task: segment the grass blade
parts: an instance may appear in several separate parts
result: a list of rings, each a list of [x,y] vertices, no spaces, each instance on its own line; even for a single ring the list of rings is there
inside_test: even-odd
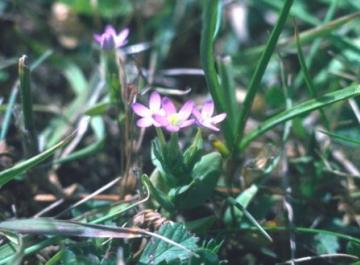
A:
[[[328,93],[316,99],[312,99],[299,104],[290,109],[277,114],[262,123],[254,130],[245,136],[240,143],[238,147],[242,150],[256,138],[269,130],[279,124],[311,111],[321,108],[333,103],[356,96],[360,95],[360,85],[356,84],[343,89]]]
[[[280,34],[289,14],[291,7],[293,3],[293,0],[287,0],[284,5],[274,29],[271,34],[265,49],[262,55],[249,84],[246,96],[240,116],[237,125],[235,136],[235,141],[232,149],[236,148],[237,144],[242,140],[246,122],[250,113],[251,107],[262,78],[271,57],[276,46]]]
[[[320,130],[320,132],[329,136],[332,138],[333,138],[340,141],[352,144],[360,145],[360,140],[357,140],[342,136],[342,135],[337,134],[327,131]]]
[[[0,141],[4,140],[6,137],[8,130],[10,124],[12,111],[15,104],[18,91],[17,85],[15,85],[11,92],[10,97],[8,103],[6,107],[6,111],[3,119],[0,137]]]
[[[194,252],[174,241],[158,234],[147,231],[136,227],[130,228],[90,224],[72,221],[59,220],[48,218],[34,218],[30,219],[19,219],[0,222],[0,230],[26,234],[41,235],[53,235],[70,236],[83,237],[106,238],[120,238],[129,239],[148,236],[157,238],[170,244],[186,251],[193,255],[197,256]]]
[[[215,66],[214,51],[214,41],[217,34],[219,28],[220,20],[221,2],[218,0],[213,0],[204,2],[203,25],[203,29],[201,35],[200,51],[201,63],[205,74],[205,78],[211,95],[214,101],[216,108],[218,112],[226,112],[225,104],[224,99],[224,93],[220,84]],[[232,135],[233,128],[230,119],[226,119],[223,124],[225,140],[228,145],[231,145],[233,141],[233,133]]]
[[[7,183],[13,179],[17,176],[22,174],[31,169],[49,157],[58,149],[66,144],[71,138],[71,136],[66,139],[62,141],[45,151],[41,153],[22,162],[18,163],[12,167],[7,169],[0,172],[0,188]]]
[[[317,90],[310,76],[310,74],[307,67],[303,53],[300,42],[298,30],[295,24],[295,35],[297,50],[298,57],[301,69],[305,82],[310,94],[313,98],[317,98],[318,95]],[[329,128],[329,122],[326,116],[324,111],[320,108],[320,114],[326,128]]]
[[[96,153],[104,147],[105,141],[105,126],[103,121],[101,117],[93,117],[91,121],[91,126],[95,134],[96,140],[94,143],[90,144],[85,147],[70,154],[63,158],[61,158],[53,162],[53,164],[60,164],[83,158],[92,155]]]
[[[21,100],[22,106],[22,110],[24,126],[24,145],[26,157],[30,157],[38,153],[38,141],[34,123],[33,118],[33,108],[31,90],[30,69],[28,65],[28,60],[26,55],[23,55],[19,60],[18,68],[20,84]]]
[[[233,123],[235,128],[236,126],[235,121],[234,117],[235,117],[238,110],[238,105],[236,99],[235,83],[234,82],[233,69],[231,59],[230,57],[224,57],[226,58],[221,58],[218,62],[219,67],[219,71],[224,91],[224,99],[227,104],[225,104],[227,114],[228,114],[227,118],[232,125]]]

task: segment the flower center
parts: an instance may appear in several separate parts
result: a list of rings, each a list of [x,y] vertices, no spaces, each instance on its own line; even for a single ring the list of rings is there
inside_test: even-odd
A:
[[[181,120],[177,113],[174,113],[168,116],[168,121],[171,125],[176,126],[178,126],[181,122]]]

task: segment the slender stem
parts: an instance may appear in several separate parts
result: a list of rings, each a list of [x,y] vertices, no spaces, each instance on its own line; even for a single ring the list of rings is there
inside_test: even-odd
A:
[[[155,127],[156,132],[158,137],[160,141],[161,146],[164,146],[166,143],[165,137],[163,132],[161,128],[159,127]]]

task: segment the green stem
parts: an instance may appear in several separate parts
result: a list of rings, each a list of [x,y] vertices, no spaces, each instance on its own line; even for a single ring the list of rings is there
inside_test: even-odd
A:
[[[166,143],[165,137],[163,132],[161,128],[159,127],[155,127],[156,132],[160,142],[161,146],[163,147]]]

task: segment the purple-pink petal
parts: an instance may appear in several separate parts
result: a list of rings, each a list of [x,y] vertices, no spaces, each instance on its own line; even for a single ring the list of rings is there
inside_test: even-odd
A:
[[[202,120],[202,118],[201,114],[197,108],[195,107],[194,106],[192,113],[196,120]]]
[[[159,93],[155,91],[151,93],[149,101],[149,106],[150,110],[155,111],[156,111],[160,110],[161,106],[161,98]]]
[[[146,117],[148,118],[142,118],[137,121],[137,126],[140,127],[144,128],[153,125],[153,121],[151,117]]]
[[[212,130],[215,131],[219,131],[220,129],[215,126],[211,124],[202,124],[202,126]]]
[[[132,105],[132,109],[135,113],[136,114],[141,117],[147,117],[152,114],[151,113],[149,109],[143,105],[139,103],[133,103]]]
[[[110,26],[112,25],[107,25],[105,29],[105,30],[104,34],[108,35],[112,35],[114,36],[116,35],[116,31],[115,31],[114,27]]]
[[[170,98],[164,97],[162,101],[162,104],[163,108],[168,116],[170,114],[176,113],[176,109],[174,103],[169,99]]]
[[[191,114],[193,110],[194,105],[193,101],[189,100],[181,107],[181,108],[179,112],[179,115],[180,119],[184,120],[188,119]]]
[[[202,109],[202,113],[201,113],[204,118],[207,117],[211,117],[213,115],[214,111],[214,102],[212,100],[208,100],[210,101],[207,101],[204,105]]]
[[[209,119],[211,119],[211,123],[215,123],[216,124],[221,122],[226,118],[227,114],[226,113],[222,113],[220,114],[219,114]]]
[[[181,129],[177,126],[175,126],[170,124],[166,126],[165,129],[170,132],[177,132]]]
[[[194,119],[191,119],[183,121],[180,125],[180,129],[181,128],[187,127],[194,124],[195,122],[195,120]]]
[[[93,36],[95,40],[98,44],[101,44],[102,40],[103,39],[101,34],[94,34]]]
[[[169,123],[166,117],[161,115],[155,114],[154,116],[153,114],[153,119],[159,124],[161,125],[159,126],[167,126]]]
[[[124,46],[127,42],[127,38],[129,34],[129,32],[130,32],[128,28],[126,28],[122,30],[115,38],[116,47],[119,47]]]

